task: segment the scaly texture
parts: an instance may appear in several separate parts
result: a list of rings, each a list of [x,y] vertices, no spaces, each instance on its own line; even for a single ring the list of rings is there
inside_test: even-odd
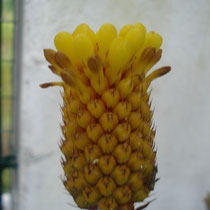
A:
[[[159,61],[162,51],[160,47],[162,43],[162,37],[154,31],[147,33],[145,27],[140,23],[133,25],[125,25],[118,34],[114,26],[108,23],[102,25],[95,35],[87,24],[79,24],[73,33],[61,32],[56,35],[54,40],[57,51],[49,49],[44,50],[45,59],[50,63],[50,70],[62,78],[62,82],[45,83],[40,86],[44,88],[51,86],[62,86],[64,90],[63,95],[63,104],[62,108],[63,116],[62,132],[64,137],[61,141],[60,147],[63,154],[62,163],[64,171],[63,183],[68,192],[72,195],[78,207],[86,209],[117,210],[134,209],[134,203],[143,201],[154,187],[157,169],[156,162],[156,151],[154,151],[154,141],[155,131],[152,121],[153,110],[151,111],[150,95],[148,91],[151,81],[171,71],[169,66],[162,67],[148,74],[153,65]]]

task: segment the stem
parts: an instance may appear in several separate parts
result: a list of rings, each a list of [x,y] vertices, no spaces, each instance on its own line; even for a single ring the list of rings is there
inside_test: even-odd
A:
[[[134,210],[134,202],[130,202],[129,204],[123,204],[119,206],[117,210]]]

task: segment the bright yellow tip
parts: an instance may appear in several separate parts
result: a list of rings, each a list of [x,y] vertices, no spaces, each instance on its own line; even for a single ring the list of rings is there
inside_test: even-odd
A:
[[[162,43],[162,37],[158,34],[153,31],[152,31],[148,33],[147,32],[145,39],[144,48],[150,47],[154,47],[157,51],[159,49]]]
[[[133,27],[135,27],[141,30],[142,32],[142,33],[146,34],[146,30],[145,26],[141,23],[137,23],[133,25],[135,26]]]
[[[87,24],[83,23],[83,24],[78,25],[74,31],[73,34],[74,38],[75,37],[79,34],[84,34],[88,36],[94,46],[96,42],[96,36],[94,32]]]
[[[94,48],[92,43],[89,37],[85,34],[77,34],[74,39],[75,53],[78,59],[79,59],[86,64],[87,62],[88,57],[93,55],[94,53]]]
[[[110,45],[113,40],[113,39],[117,37],[117,31],[113,25],[108,23],[102,25],[96,34],[96,41],[97,39],[96,49],[97,53],[101,58],[103,62],[106,62],[105,58],[106,58]]]
[[[133,28],[128,31],[125,37],[128,42],[130,43],[132,50],[132,55],[134,55],[141,46],[142,48],[143,42],[144,44],[145,35],[145,31],[142,30],[137,27],[135,28]]]
[[[132,48],[128,41],[124,38],[120,37],[116,37],[112,42],[110,46],[108,57],[108,61],[110,66],[106,71],[109,82],[111,85],[115,83],[118,79],[120,75],[121,78],[121,74],[124,69],[123,69],[129,61],[131,57],[132,53]]]
[[[128,25],[123,26],[120,31],[119,34],[119,36],[125,37],[130,29],[134,28],[133,27],[131,24],[126,24]]]
[[[131,55],[131,47],[126,39],[119,37],[115,39],[114,39],[110,47],[108,56],[110,65],[113,70],[118,71],[127,63]]]
[[[74,43],[73,45],[74,40],[72,35],[67,32],[60,32],[55,36],[54,40],[54,44],[55,44],[57,50],[61,52],[62,52],[68,56],[71,61],[71,62],[75,64],[76,63],[76,59],[74,49]]]

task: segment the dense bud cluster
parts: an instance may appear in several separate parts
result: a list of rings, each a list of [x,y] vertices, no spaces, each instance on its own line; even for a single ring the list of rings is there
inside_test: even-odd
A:
[[[50,70],[62,78],[62,82],[56,82],[41,84],[43,88],[50,86],[62,86],[64,90],[63,95],[64,102],[62,107],[63,117],[62,133],[64,137],[61,141],[60,147],[63,154],[62,163],[65,175],[63,181],[66,188],[80,208],[89,209],[113,210],[122,209],[134,209],[134,202],[140,202],[147,198],[154,185],[157,170],[156,163],[156,153],[154,149],[154,140],[155,132],[152,121],[153,113],[151,109],[149,86],[152,80],[167,73],[171,67],[165,66],[149,74],[147,73],[155,63],[160,59],[162,51],[160,47],[162,43],[162,37],[154,32],[147,33],[145,28],[142,24],[138,23],[134,25],[125,25],[118,34],[114,26],[110,24],[103,24],[95,34],[86,24],[79,25],[72,34],[65,32],[58,33],[54,40],[57,51],[48,49],[44,50],[45,58],[50,64]]]

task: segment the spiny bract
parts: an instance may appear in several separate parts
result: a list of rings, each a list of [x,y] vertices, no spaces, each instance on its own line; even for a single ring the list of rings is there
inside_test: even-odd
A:
[[[62,78],[62,82],[45,83],[40,86],[44,88],[51,86],[62,86],[64,90],[63,95],[63,104],[62,108],[63,116],[62,132],[64,137],[61,141],[60,147],[63,154],[62,163],[65,175],[63,181],[66,189],[73,197],[78,207],[86,209],[115,210],[120,209],[134,209],[134,203],[143,201],[153,189],[156,179],[157,168],[156,163],[156,151],[154,151],[154,141],[155,131],[152,121],[153,112],[151,108],[149,86],[152,80],[165,74],[171,70],[169,66],[162,67],[148,74],[153,65],[159,61],[162,51],[160,47],[162,43],[162,39],[160,35],[152,31],[147,34],[145,27],[140,23],[133,25],[125,25],[118,34],[114,26],[108,23],[102,25],[96,34],[87,24],[79,24],[73,33],[61,32],[56,35],[54,41],[57,51],[45,48],[44,53],[46,60],[50,63],[49,67],[51,71]]]

